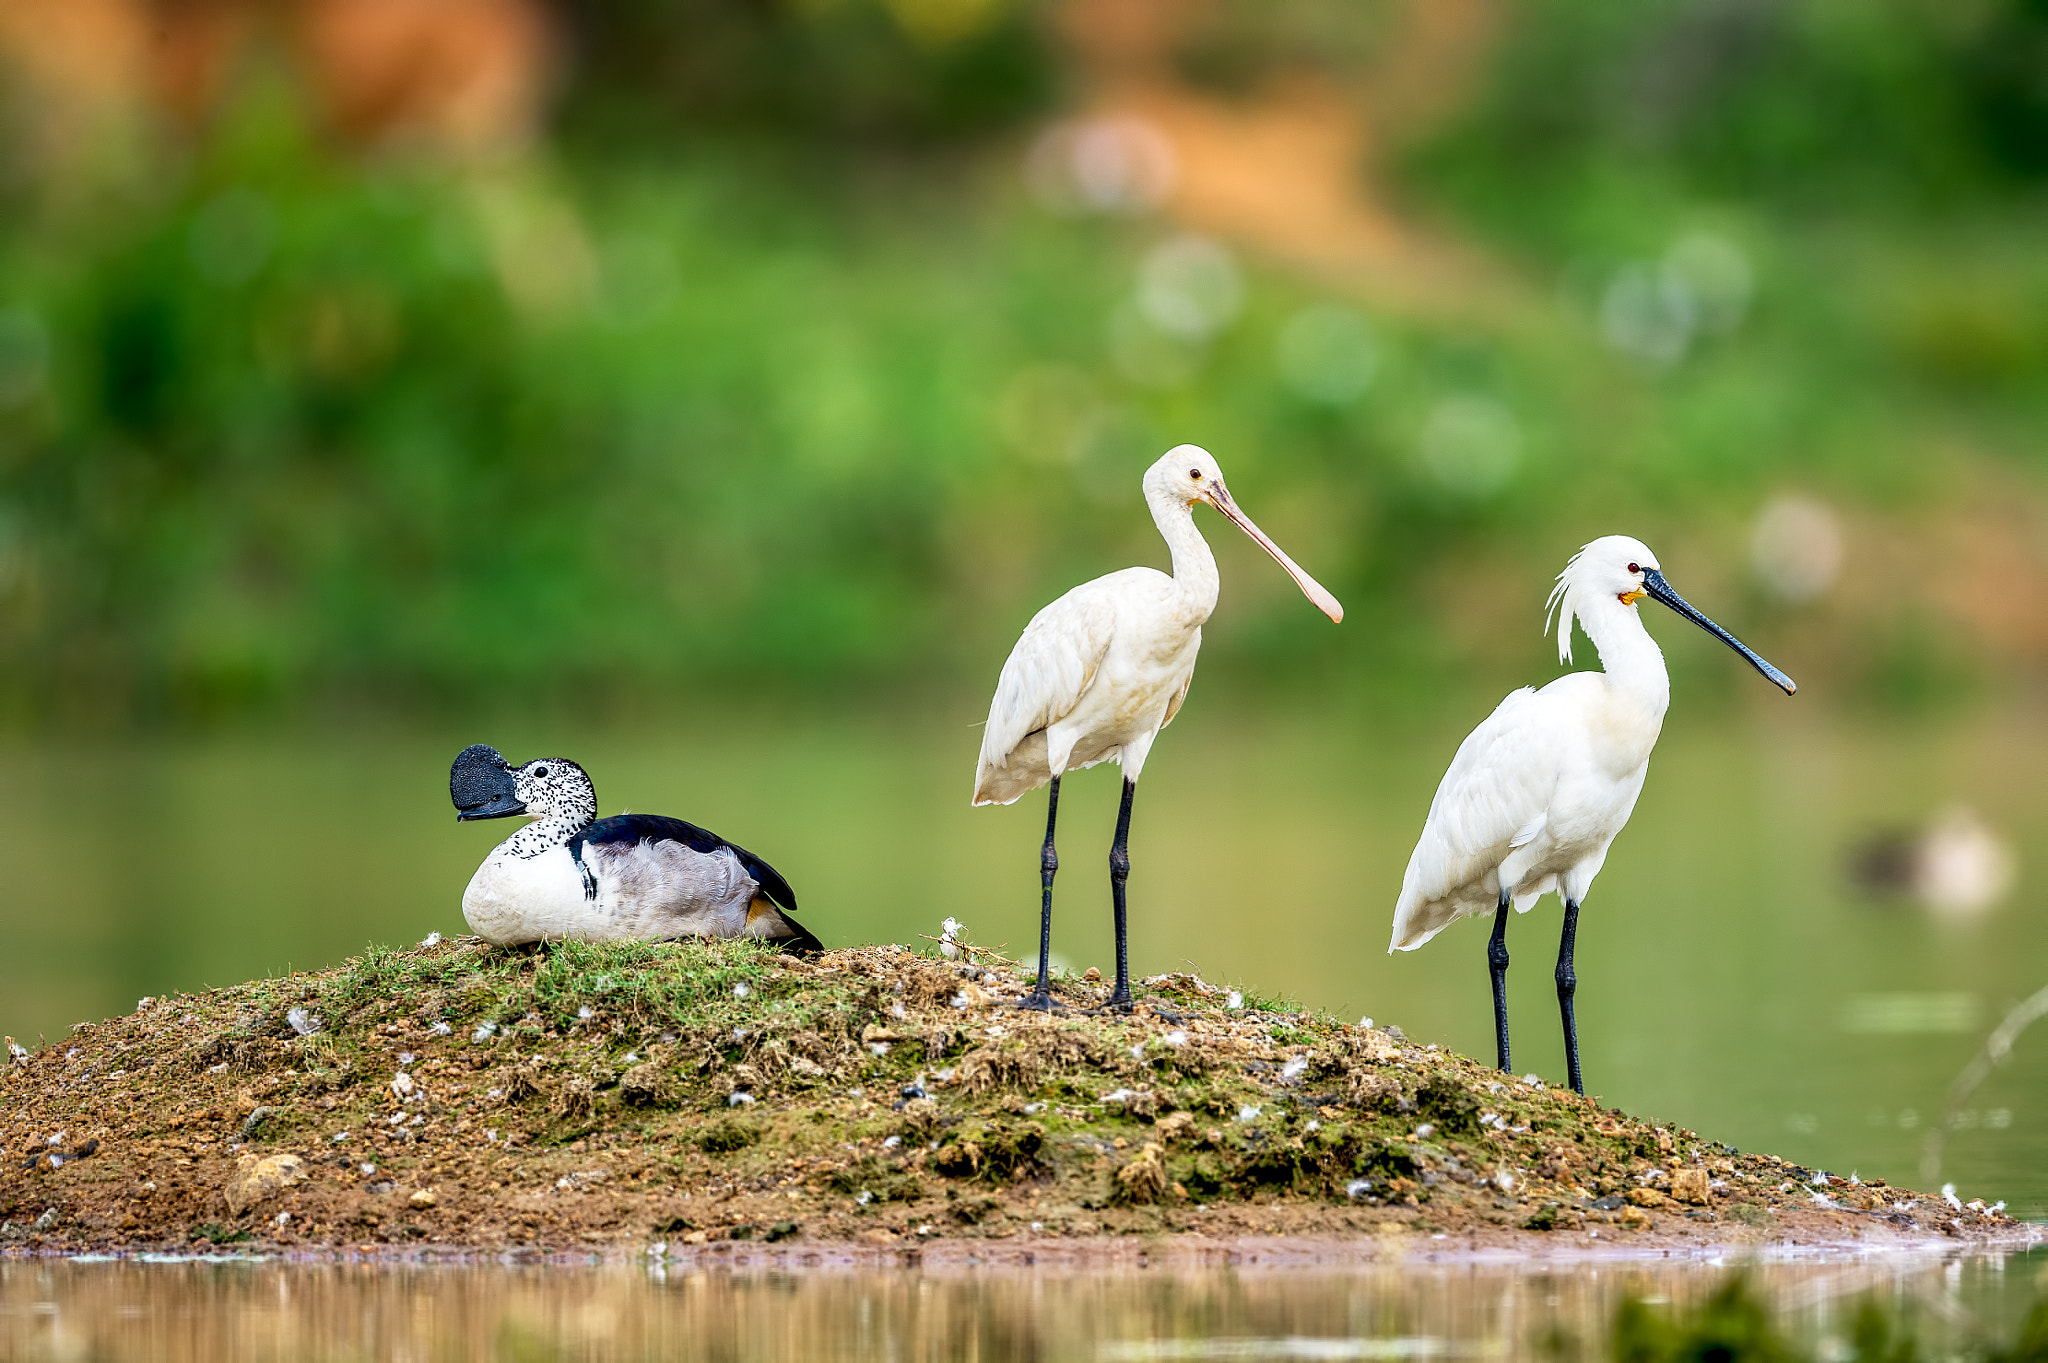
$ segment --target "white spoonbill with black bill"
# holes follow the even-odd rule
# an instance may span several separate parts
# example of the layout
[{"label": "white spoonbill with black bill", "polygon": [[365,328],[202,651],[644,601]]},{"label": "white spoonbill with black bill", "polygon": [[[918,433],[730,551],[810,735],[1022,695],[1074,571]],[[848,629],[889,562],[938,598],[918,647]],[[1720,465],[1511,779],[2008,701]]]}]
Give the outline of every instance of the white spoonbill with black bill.
[{"label": "white spoonbill with black bill", "polygon": [[1131,1005],[1126,928],[1127,843],[1135,788],[1154,738],[1182,707],[1195,666],[1203,625],[1216,607],[1220,583],[1215,561],[1192,516],[1197,503],[1214,507],[1268,552],[1332,621],[1342,621],[1341,604],[1295,563],[1238,508],[1212,455],[1195,445],[1180,445],[1163,456],[1142,476],[1144,498],[1171,554],[1172,576],[1147,567],[1132,567],[1077,586],[1034,615],[1003,666],[984,731],[972,803],[1008,804],[1049,782],[1047,827],[1041,855],[1042,904],[1037,983],[1020,1006],[1048,1010],[1055,1006],[1049,988],[1052,889],[1058,864],[1054,839],[1060,779],[1068,771],[1114,760],[1123,770],[1122,798],[1110,858],[1117,979],[1107,1007],[1127,1011]]},{"label": "white spoonbill with black bill", "polygon": [[1579,907],[1639,796],[1670,697],[1664,657],[1640,618],[1637,603],[1649,596],[1722,640],[1789,696],[1798,689],[1792,680],[1682,598],[1663,577],[1656,557],[1639,539],[1611,535],[1585,545],[1560,573],[1545,610],[1556,617],[1560,661],[1571,662],[1574,619],[1598,651],[1604,671],[1570,673],[1541,688],[1516,690],[1462,743],[1436,793],[1424,828],[1408,864],[1394,916],[1390,950],[1413,950],[1458,918],[1492,912],[1495,918],[1488,948],[1499,1068],[1511,1070],[1505,984],[1509,961],[1505,937],[1510,905],[1525,913],[1544,893],[1556,891],[1565,907],[1555,978],[1571,1088],[1584,1093],[1573,1004],[1577,984],[1573,960]]},{"label": "white spoonbill with black bill", "polygon": [[785,877],[756,855],[694,824],[665,816],[626,814],[599,819],[593,783],[580,764],[549,757],[512,766],[493,748],[478,743],[459,753],[450,771],[450,794],[459,822],[520,816],[536,820],[499,845],[475,872],[461,902],[466,921],[485,940],[501,947],[543,940],[671,939],[688,936],[765,938],[802,950],[817,950],[820,942],[795,920],[796,898]]}]

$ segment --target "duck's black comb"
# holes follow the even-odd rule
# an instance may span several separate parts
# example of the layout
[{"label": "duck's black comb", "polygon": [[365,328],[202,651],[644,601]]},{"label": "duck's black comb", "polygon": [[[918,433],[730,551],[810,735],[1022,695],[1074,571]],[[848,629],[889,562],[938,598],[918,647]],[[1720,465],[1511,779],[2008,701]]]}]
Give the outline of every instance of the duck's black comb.
[{"label": "duck's black comb", "polygon": [[452,802],[458,810],[470,810],[485,805],[506,790],[508,765],[500,753],[489,745],[475,744],[463,750],[454,761],[450,774],[449,789]]}]

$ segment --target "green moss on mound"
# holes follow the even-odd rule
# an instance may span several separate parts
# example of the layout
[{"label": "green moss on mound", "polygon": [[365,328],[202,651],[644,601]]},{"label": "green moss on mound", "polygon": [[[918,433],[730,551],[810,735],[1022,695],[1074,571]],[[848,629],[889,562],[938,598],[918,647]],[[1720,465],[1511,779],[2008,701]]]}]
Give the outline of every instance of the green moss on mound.
[{"label": "green moss on mound", "polygon": [[752,942],[571,944],[509,952],[464,939],[409,950],[375,949],[337,969],[160,1000],[36,1052],[0,1077],[0,1236],[63,1247],[210,1241],[558,1246],[672,1239],[819,1238],[1204,1231],[1694,1231],[1852,1217],[1905,1234],[1947,1221],[1975,1233],[1996,1223],[1876,1185],[1829,1185],[1819,1209],[1809,1172],[1634,1120],[1567,1093],[1512,1080],[1435,1047],[1295,1010],[1227,1007],[1227,995],[1186,973],[1148,980],[1135,1016],[1087,1013],[1103,991],[1087,981],[1062,982],[1073,1009],[1047,1017],[1006,1007],[1025,985],[1009,963],[947,962],[888,945],[797,959]]}]

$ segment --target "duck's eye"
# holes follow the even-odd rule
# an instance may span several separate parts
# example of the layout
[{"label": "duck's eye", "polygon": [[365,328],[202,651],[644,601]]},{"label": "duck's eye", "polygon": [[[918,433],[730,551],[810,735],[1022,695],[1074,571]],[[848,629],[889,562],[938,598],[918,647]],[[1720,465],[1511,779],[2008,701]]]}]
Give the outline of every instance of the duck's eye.
[{"label": "duck's eye", "polygon": [[1189,475],[1192,480],[1201,481],[1203,474],[1199,469],[1189,469]]},{"label": "duck's eye", "polygon": [[1627,565],[1627,571],[1632,574],[1640,573],[1641,569],[1637,563],[1632,562]]},{"label": "duck's eye", "polygon": [[545,766],[534,769],[533,776],[537,779],[546,780],[549,775],[549,769]]}]

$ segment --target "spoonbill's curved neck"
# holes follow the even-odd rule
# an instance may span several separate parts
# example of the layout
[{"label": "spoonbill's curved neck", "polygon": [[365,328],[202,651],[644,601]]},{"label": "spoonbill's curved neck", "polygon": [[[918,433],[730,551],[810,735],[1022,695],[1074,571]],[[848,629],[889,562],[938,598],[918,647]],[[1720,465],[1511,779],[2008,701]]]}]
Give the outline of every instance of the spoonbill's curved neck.
[{"label": "spoonbill's curved neck", "polygon": [[1598,652],[1611,690],[1635,700],[1661,719],[1669,703],[1669,678],[1663,654],[1643,623],[1637,606],[1623,604],[1618,598],[1602,594],[1580,607],[1580,624]]},{"label": "spoonbill's curved neck", "polygon": [[1147,501],[1155,522],[1170,551],[1174,581],[1201,623],[1212,613],[1218,599],[1220,580],[1213,553],[1195,524],[1192,504],[1166,493],[1148,494]]}]

